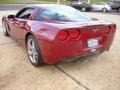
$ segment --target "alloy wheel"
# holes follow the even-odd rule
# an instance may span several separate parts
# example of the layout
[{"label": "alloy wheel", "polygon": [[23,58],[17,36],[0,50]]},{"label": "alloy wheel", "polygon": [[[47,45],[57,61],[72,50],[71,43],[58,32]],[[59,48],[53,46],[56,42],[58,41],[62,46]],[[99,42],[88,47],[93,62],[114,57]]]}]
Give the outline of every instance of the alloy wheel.
[{"label": "alloy wheel", "polygon": [[31,62],[33,63],[37,63],[38,61],[38,54],[36,48],[35,43],[33,39],[29,39],[27,43],[27,47],[28,55],[30,59]]}]

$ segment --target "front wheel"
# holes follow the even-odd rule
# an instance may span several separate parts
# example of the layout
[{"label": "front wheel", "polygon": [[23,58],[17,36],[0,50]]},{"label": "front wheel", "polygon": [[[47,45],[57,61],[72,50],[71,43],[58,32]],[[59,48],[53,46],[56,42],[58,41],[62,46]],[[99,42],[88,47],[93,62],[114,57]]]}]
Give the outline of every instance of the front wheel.
[{"label": "front wheel", "polygon": [[3,32],[4,37],[5,36],[9,36],[9,34],[7,28],[7,23],[6,25],[4,21],[2,24]]},{"label": "front wheel", "polygon": [[43,61],[41,55],[39,46],[36,40],[33,35],[29,35],[31,36],[28,36],[27,41],[27,51],[29,59],[32,64],[33,65],[37,67],[38,66],[43,64]]}]

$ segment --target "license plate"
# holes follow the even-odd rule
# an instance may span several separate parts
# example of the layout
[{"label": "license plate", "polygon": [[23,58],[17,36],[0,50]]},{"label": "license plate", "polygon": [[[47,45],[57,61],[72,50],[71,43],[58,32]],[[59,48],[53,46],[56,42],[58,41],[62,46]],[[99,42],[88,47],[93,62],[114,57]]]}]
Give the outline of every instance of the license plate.
[{"label": "license plate", "polygon": [[89,48],[94,48],[98,46],[99,44],[99,39],[90,39],[87,41],[88,47]]}]

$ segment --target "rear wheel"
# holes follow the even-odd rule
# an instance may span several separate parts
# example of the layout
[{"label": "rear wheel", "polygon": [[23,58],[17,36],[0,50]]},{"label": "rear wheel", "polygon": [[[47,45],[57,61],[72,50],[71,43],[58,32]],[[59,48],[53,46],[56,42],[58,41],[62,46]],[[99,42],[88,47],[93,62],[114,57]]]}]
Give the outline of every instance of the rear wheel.
[{"label": "rear wheel", "polygon": [[102,10],[103,12],[107,12],[107,8],[103,8]]},{"label": "rear wheel", "polygon": [[33,35],[29,35],[27,39],[27,51],[29,59],[32,64],[33,65],[37,67],[38,66],[43,64],[43,61],[41,55],[39,46],[36,40]]},{"label": "rear wheel", "polygon": [[7,26],[8,27],[6,23],[4,21],[2,24],[3,32],[4,37],[5,36],[9,36],[8,30]]}]

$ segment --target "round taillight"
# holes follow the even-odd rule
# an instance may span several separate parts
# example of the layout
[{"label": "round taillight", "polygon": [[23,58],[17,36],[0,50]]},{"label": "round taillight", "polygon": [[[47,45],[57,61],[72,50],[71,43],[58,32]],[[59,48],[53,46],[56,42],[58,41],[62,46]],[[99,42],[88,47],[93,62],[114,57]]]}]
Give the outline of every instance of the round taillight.
[{"label": "round taillight", "polygon": [[62,31],[58,34],[60,35],[58,36],[60,40],[64,41],[67,40],[68,36],[68,32],[66,31]]},{"label": "round taillight", "polygon": [[77,39],[79,37],[80,33],[80,31],[76,29],[72,30],[69,30],[70,37],[73,39]]}]

